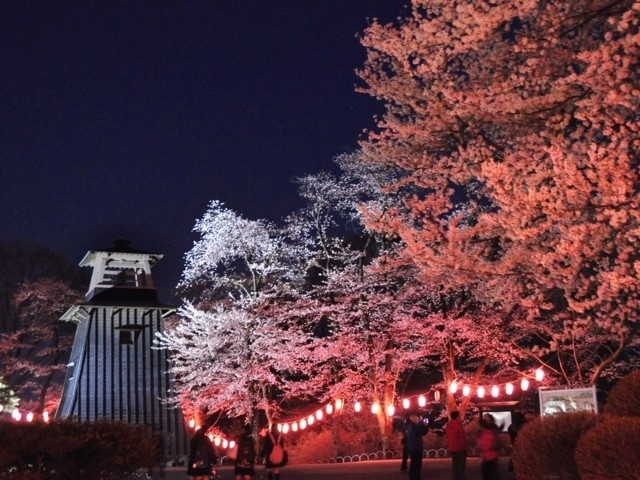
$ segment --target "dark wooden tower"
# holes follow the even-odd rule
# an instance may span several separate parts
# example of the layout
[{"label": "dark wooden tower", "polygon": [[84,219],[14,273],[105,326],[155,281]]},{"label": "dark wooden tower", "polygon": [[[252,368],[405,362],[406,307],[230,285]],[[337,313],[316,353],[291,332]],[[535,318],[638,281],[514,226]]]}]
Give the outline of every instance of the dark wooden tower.
[{"label": "dark wooden tower", "polygon": [[85,302],[71,307],[60,320],[77,322],[77,328],[60,404],[56,414],[56,418],[69,418],[85,421],[108,419],[147,425],[150,433],[163,435],[167,457],[183,456],[188,450],[188,439],[182,411],[177,403],[172,403],[174,388],[173,379],[169,371],[169,359],[167,350],[153,348],[155,333],[164,331],[164,318],[175,311],[174,307],[159,302],[152,278],[151,267],[161,259],[162,255],[130,248],[127,241],[116,241],[114,247],[89,251],[79,264],[94,268]]}]

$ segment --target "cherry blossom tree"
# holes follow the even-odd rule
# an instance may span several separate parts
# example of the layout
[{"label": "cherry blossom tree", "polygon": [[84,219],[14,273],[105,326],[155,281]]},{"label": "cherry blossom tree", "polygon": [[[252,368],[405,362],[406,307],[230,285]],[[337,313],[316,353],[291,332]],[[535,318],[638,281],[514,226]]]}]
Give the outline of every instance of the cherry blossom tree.
[{"label": "cherry blossom tree", "polygon": [[422,193],[405,195],[403,206],[387,213],[384,218],[368,219],[371,225],[399,235],[406,246],[405,251],[431,280],[450,289],[470,288],[486,305],[506,313],[517,307],[529,310],[529,315],[518,316],[507,326],[515,330],[513,345],[555,371],[560,382],[594,382],[638,343],[638,230],[639,153],[638,78],[640,2],[631,0],[570,0],[562,3],[537,0],[413,0],[410,14],[396,24],[383,25],[374,21],[361,37],[368,57],[359,75],[363,82],[361,90],[385,102],[385,113],[361,143],[367,161],[373,165],[390,164],[405,170]]},{"label": "cherry blossom tree", "polygon": [[441,370],[446,379],[453,379],[452,365],[460,366],[460,359],[466,360],[463,370],[499,365],[512,365],[515,357],[501,354],[506,350],[495,347],[502,337],[489,328],[502,320],[484,311],[467,296],[444,295],[439,285],[434,284],[417,269],[411,260],[401,256],[401,243],[397,236],[366,227],[366,220],[376,224],[398,206],[398,198],[409,193],[415,194],[418,189],[404,187],[405,178],[399,169],[362,162],[359,153],[336,158],[340,171],[338,175],[322,173],[299,178],[300,194],[308,204],[289,218],[290,235],[303,243],[316,270],[316,283],[292,305],[287,305],[285,315],[311,323],[320,339],[309,352],[309,381],[304,384],[307,392],[312,392],[325,401],[336,398],[355,399],[374,405],[383,447],[386,448],[393,414],[390,408],[398,403],[398,388],[402,377],[424,370]]},{"label": "cherry blossom tree", "polygon": [[264,412],[269,420],[278,409],[278,400],[287,392],[288,384],[282,376],[295,374],[299,369],[292,351],[303,348],[307,337],[292,325],[284,325],[280,319],[270,316],[265,308],[272,299],[285,294],[300,272],[277,228],[269,222],[249,220],[224,207],[220,201],[212,201],[202,219],[198,220],[194,229],[201,236],[186,257],[186,264],[180,285],[183,291],[196,293],[193,301],[187,301],[179,311],[180,320],[158,338],[158,347],[172,350],[172,364],[181,397],[191,406],[208,414],[218,413],[233,417],[243,416],[250,422],[255,422],[259,413]]},{"label": "cherry blossom tree", "polygon": [[57,406],[64,379],[64,369],[69,356],[74,332],[72,327],[58,320],[70,304],[77,303],[82,297],[78,271],[60,255],[47,249],[32,244],[15,242],[0,245],[1,286],[0,291],[0,377],[19,400],[21,407],[40,412],[53,409]]}]

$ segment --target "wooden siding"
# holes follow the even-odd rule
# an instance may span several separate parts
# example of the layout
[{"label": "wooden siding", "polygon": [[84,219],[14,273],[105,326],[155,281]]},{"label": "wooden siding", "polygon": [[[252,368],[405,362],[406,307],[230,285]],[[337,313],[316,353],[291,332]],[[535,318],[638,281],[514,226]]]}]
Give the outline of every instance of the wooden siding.
[{"label": "wooden siding", "polygon": [[[101,419],[119,420],[132,424],[146,424],[152,433],[161,433],[165,441],[168,457],[182,456],[188,452],[188,441],[183,416],[180,408],[169,405],[164,401],[169,391],[173,391],[173,381],[170,372],[167,350],[152,348],[155,333],[164,330],[163,310],[156,308],[134,307],[87,307],[77,329],[61,402],[57,414],[58,418],[73,418],[79,421],[91,421]],[[131,336],[133,341],[129,344],[121,343],[120,335]]]}]

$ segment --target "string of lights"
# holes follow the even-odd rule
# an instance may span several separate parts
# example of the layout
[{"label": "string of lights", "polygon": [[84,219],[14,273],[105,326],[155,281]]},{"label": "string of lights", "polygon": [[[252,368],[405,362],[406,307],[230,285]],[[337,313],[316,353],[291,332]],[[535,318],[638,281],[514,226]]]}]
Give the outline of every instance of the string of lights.
[{"label": "string of lights", "polygon": [[[329,415],[342,413],[346,402],[342,399],[336,399],[327,403],[313,413],[293,420],[284,421],[277,424],[278,428],[283,434],[300,431],[323,420]],[[482,385],[474,387],[467,383],[454,380],[448,385],[448,391],[454,395],[460,394],[465,397],[476,396],[479,400],[489,396],[497,399],[503,391],[508,397],[515,393],[517,381],[489,385]],[[400,403],[405,411],[416,407],[423,408],[427,406],[429,399],[429,393],[421,393],[401,398]],[[29,412],[23,413],[18,408],[14,408],[11,415],[14,420],[31,422],[38,416],[45,422],[49,421],[49,413],[46,411],[39,415]],[[209,434],[208,436],[215,445],[224,449],[233,448],[235,444],[234,440],[229,440],[219,435]],[[531,381],[525,376],[519,380],[520,391],[525,392],[531,387]],[[544,371],[538,367],[533,376],[536,382],[541,382],[544,378]],[[363,411],[363,403],[357,400],[353,402],[353,410],[357,413]],[[382,406],[377,402],[373,402],[370,407],[371,414],[377,414]],[[387,407],[387,416],[392,417],[395,413],[396,407],[392,404]],[[432,395],[435,402],[439,402],[441,397],[440,390],[435,390]],[[195,419],[190,419],[189,426],[193,431],[201,427],[196,424]],[[2,406],[0,406],[0,412],[2,412]]]}]

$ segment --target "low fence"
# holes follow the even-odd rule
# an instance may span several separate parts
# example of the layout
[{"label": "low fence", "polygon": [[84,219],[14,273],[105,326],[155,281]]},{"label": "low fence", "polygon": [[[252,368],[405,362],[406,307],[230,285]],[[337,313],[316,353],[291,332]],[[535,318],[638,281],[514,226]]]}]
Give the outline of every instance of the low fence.
[{"label": "low fence", "polygon": [[[400,459],[402,456],[402,451],[396,450],[388,450],[384,452],[380,451],[369,453],[365,453],[350,455],[339,456],[328,460],[329,463],[345,463],[367,461],[389,459]],[[437,449],[427,449],[423,450],[423,458],[429,459],[430,458],[449,458],[449,451],[445,448],[439,448]],[[508,445],[501,448],[500,453],[501,456],[509,456],[511,453],[511,446]],[[470,448],[468,451],[468,456],[479,456],[480,454],[476,448]]]}]

